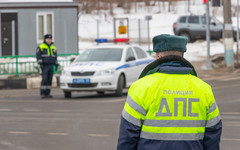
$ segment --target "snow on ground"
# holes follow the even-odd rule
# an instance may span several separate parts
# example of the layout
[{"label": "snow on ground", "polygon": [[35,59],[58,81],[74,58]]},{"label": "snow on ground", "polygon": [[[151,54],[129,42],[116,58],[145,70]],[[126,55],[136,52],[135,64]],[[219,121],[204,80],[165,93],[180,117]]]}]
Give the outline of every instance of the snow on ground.
[{"label": "snow on ground", "polygon": [[[160,9],[160,6],[153,7],[150,12],[148,9],[139,9],[135,12],[137,10],[132,9],[130,14],[124,14],[122,9],[118,8],[114,9],[114,13],[116,18],[122,18],[127,17],[131,21],[140,19],[144,20],[145,16],[150,15],[152,16],[152,20],[149,22],[150,26],[150,39],[157,35],[162,34],[173,34],[173,24],[179,16],[184,15],[191,14],[187,10],[187,2],[180,2],[176,7],[175,11],[172,13],[168,13],[167,10]],[[93,42],[97,37],[97,23],[96,19],[100,20],[99,21],[99,32],[100,38],[106,38],[113,39],[113,17],[107,15],[107,13],[103,13],[103,15],[81,15],[79,21],[79,35],[80,39],[79,44],[79,50],[81,50],[97,44]],[[206,41],[200,40],[193,43],[188,43],[187,47],[187,51],[185,57],[190,61],[195,61],[202,60],[206,59],[207,53],[207,45]],[[224,46],[222,42],[218,41],[211,41],[210,46],[210,52],[211,56],[218,54],[224,54]],[[190,11],[193,14],[199,14],[201,15],[205,13],[205,5],[200,1],[196,0],[191,4]],[[213,8],[211,9],[217,12],[216,17],[221,21],[223,21],[222,12],[222,8]],[[137,30],[137,24],[135,29],[131,26],[130,34],[134,34]],[[146,50],[148,49],[148,45],[146,43],[140,46]],[[237,23],[236,17],[232,17],[234,27]],[[236,51],[236,41],[233,46],[234,51]],[[147,28],[143,28],[147,33]],[[150,47],[152,50],[152,45]],[[167,5],[164,6],[167,8]]]}]

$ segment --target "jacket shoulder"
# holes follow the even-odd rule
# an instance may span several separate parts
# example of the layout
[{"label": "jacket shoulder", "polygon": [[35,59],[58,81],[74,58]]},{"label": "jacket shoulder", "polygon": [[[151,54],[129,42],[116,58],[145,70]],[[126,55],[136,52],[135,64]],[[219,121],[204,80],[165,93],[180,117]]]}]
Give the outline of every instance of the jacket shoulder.
[{"label": "jacket shoulder", "polygon": [[132,84],[130,88],[132,87],[136,88],[134,87],[140,87],[142,90],[142,88],[146,88],[151,87],[155,82],[156,84],[157,79],[158,81],[162,73],[153,73],[155,74],[148,75],[144,77],[139,79]]},{"label": "jacket shoulder", "polygon": [[57,47],[56,49],[55,45],[52,44],[51,47],[52,49],[57,50]]},{"label": "jacket shoulder", "polygon": [[195,83],[197,87],[205,89],[207,91],[212,92],[212,89],[210,85],[201,79],[197,77],[193,76],[192,75],[192,79],[194,83]]},{"label": "jacket shoulder", "polygon": [[43,43],[38,46],[38,47],[42,49],[43,48],[47,48],[46,44],[44,43]]}]

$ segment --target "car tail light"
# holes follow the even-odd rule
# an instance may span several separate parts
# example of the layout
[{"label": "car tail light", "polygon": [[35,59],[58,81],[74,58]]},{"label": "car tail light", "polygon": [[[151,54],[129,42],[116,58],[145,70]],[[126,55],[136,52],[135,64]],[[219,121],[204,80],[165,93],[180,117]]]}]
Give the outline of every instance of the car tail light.
[{"label": "car tail light", "polygon": [[174,29],[178,28],[177,27],[177,23],[174,23]]}]

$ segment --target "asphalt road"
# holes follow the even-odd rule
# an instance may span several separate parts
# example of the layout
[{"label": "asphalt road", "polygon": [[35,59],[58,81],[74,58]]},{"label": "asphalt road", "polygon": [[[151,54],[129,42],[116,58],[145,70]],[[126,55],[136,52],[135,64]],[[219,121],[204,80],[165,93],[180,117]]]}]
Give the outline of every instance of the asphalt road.
[{"label": "asphalt road", "polygon": [[[39,89],[23,90],[0,90],[0,150],[112,150],[116,149],[121,112],[126,98],[126,92],[122,98],[115,97],[110,92],[105,95],[98,95],[94,92],[88,93],[74,93],[72,99],[64,99],[62,91],[56,87],[52,92],[55,98],[41,100],[39,94]],[[221,150],[239,150],[240,144],[240,90],[240,77],[236,75],[232,76],[214,77],[205,81],[212,85],[216,100],[221,112],[223,120],[223,131],[221,145]]]}]

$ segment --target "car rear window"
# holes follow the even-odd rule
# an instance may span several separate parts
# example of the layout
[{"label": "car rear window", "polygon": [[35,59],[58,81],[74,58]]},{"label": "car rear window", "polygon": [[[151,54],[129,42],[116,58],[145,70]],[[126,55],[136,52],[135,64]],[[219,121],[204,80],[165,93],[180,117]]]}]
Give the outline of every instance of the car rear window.
[{"label": "car rear window", "polygon": [[197,24],[199,24],[199,17],[197,16],[189,16],[188,21],[188,23]]},{"label": "car rear window", "polygon": [[94,49],[89,49],[84,52],[77,58],[75,62],[79,62],[94,61],[120,61],[122,57],[122,53],[123,49],[121,48],[98,48]]},{"label": "car rear window", "polygon": [[141,49],[137,47],[134,47],[136,53],[138,58],[141,59],[142,58],[146,58],[147,56],[145,52]]},{"label": "car rear window", "polygon": [[181,23],[185,23],[186,21],[186,17],[181,17],[179,21]]}]

